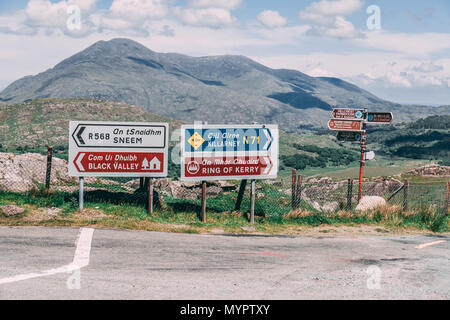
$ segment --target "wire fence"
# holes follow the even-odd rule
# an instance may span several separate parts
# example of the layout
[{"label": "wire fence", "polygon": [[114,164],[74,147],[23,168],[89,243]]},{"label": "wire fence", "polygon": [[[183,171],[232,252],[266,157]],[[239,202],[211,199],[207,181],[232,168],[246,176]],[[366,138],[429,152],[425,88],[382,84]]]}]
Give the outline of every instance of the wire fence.
[{"label": "wire fence", "polygon": [[[292,179],[264,180],[256,181],[255,200],[255,216],[283,217],[294,210],[302,210],[307,212],[326,213],[343,211],[362,212],[382,206],[396,206],[405,212],[418,210],[433,209],[448,215],[449,199],[449,181],[444,178],[434,183],[412,183],[395,179],[376,179],[362,183],[362,199],[358,202],[359,181],[349,179],[337,181],[330,178],[304,178],[295,174]],[[78,196],[78,180],[68,176],[66,161],[37,154],[25,154],[17,155],[0,153],[0,193],[13,193],[26,194],[37,190],[67,194],[68,201],[76,201]],[[136,178],[89,178],[84,181],[85,202],[106,203],[121,205],[149,206],[150,179]],[[168,210],[176,212],[189,212],[202,210],[202,182],[184,182],[166,178],[152,180],[152,201],[156,210]],[[207,210],[215,212],[230,212],[237,211],[248,215],[251,205],[251,197],[249,184],[240,193],[241,181],[215,181],[206,183]]]}]

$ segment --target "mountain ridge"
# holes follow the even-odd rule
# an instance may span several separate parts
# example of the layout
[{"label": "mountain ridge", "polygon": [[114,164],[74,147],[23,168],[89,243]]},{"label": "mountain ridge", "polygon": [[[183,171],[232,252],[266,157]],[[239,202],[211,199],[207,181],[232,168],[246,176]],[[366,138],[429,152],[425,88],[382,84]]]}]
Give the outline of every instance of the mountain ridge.
[{"label": "mountain ridge", "polygon": [[298,131],[305,126],[320,128],[325,126],[333,107],[341,106],[358,108],[367,107],[374,111],[396,111],[396,121],[411,121],[428,115],[446,113],[446,110],[430,109],[424,112],[423,107],[404,106],[381,99],[355,85],[337,78],[311,77],[299,71],[284,69],[272,69],[246,57],[233,55],[193,57],[176,53],[159,53],[151,50],[139,43],[129,39],[118,38],[108,41],[100,41],[62,61],[53,67],[34,76],[27,76],[12,83],[0,93],[0,101],[8,103],[19,103],[38,98],[89,98],[124,102],[141,107],[151,112],[186,121],[207,121],[211,123],[277,123],[287,131]]}]

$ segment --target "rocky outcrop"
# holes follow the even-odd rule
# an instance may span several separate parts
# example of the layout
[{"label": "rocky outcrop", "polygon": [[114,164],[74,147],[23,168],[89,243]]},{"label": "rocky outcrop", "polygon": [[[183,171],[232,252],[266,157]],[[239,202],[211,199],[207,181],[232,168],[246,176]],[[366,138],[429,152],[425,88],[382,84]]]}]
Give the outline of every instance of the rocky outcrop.
[{"label": "rocky outcrop", "polygon": [[0,214],[2,214],[8,216],[15,216],[24,213],[25,210],[22,208],[15,205],[2,205],[4,206],[0,206]]},{"label": "rocky outcrop", "polygon": [[[45,184],[46,166],[46,156],[34,153],[30,153],[17,155],[10,153],[0,153],[0,190],[6,190],[14,192],[25,192],[37,187],[38,184]],[[66,161],[54,157],[52,162],[51,183],[54,184],[68,183],[74,179],[68,176],[67,163]]]},{"label": "rocky outcrop", "polygon": [[[194,182],[174,181],[170,179],[156,179],[154,185],[155,189],[156,189],[164,195],[179,199],[186,199],[195,200],[200,198],[202,194],[202,186],[201,182]],[[229,183],[225,181],[212,181],[207,183],[206,193],[207,197],[216,197],[225,192],[233,192],[237,189],[236,185]]]},{"label": "rocky outcrop", "polygon": [[441,176],[450,177],[450,166],[440,166],[436,164],[431,164],[418,168],[417,168],[408,172],[408,174],[413,175],[418,175],[427,177],[434,176]]},{"label": "rocky outcrop", "polygon": [[378,196],[390,194],[400,188],[403,184],[401,181],[394,179],[378,179],[373,182],[364,185],[363,192],[364,194],[369,195]]}]

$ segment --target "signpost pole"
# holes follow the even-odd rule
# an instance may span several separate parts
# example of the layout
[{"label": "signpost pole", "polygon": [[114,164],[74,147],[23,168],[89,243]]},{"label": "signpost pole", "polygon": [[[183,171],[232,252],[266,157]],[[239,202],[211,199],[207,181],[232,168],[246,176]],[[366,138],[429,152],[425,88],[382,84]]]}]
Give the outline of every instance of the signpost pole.
[{"label": "signpost pole", "polygon": [[153,179],[149,178],[148,198],[148,214],[151,215],[153,214]]},{"label": "signpost pole", "polygon": [[245,190],[247,184],[247,180],[242,180],[240,186],[238,196],[236,201],[235,210],[235,211],[239,211],[241,207],[242,202]]},{"label": "signpost pole", "polygon": [[250,219],[250,223],[253,224],[254,224],[255,203],[255,198],[256,184],[255,180],[251,180],[251,194]]},{"label": "signpost pole", "polygon": [[201,220],[202,222],[206,222],[206,181],[202,181],[202,207]]},{"label": "signpost pole", "polygon": [[368,109],[364,109],[364,117],[363,128],[361,143],[361,155],[360,168],[359,183],[358,202],[361,200],[362,196],[362,190],[363,174],[365,158],[366,142],[366,120],[368,112]]},{"label": "signpost pole", "polygon": [[79,209],[82,210],[83,210],[84,206],[84,177],[80,177],[79,180]]}]

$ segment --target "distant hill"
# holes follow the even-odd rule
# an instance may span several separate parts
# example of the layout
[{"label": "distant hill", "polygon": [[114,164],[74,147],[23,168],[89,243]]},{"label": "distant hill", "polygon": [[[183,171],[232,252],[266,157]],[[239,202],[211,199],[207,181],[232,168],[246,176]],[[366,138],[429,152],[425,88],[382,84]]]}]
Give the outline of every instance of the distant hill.
[{"label": "distant hill", "polygon": [[30,99],[43,98],[89,98],[123,102],[142,107],[151,112],[190,122],[197,120],[212,123],[276,123],[286,131],[324,127],[334,106],[359,107],[367,107],[371,110],[394,111],[396,121],[411,121],[428,115],[450,113],[450,108],[429,108],[418,106],[403,106],[380,99],[372,94],[354,85],[339,79],[322,77],[316,78],[294,70],[274,70],[242,56],[191,57],[174,53],[157,53],[132,40],[124,39],[115,39],[110,41],[101,41],[59,63],[53,68],[34,76],[28,76],[17,80],[0,93],[0,100],[9,104],[21,103]]},{"label": "distant hill", "polygon": [[387,127],[381,127],[370,129],[368,133],[368,142],[374,145],[379,152],[390,157],[397,157],[417,159],[440,160],[443,165],[450,165],[450,115],[443,115],[441,116],[431,116],[411,123]]}]

